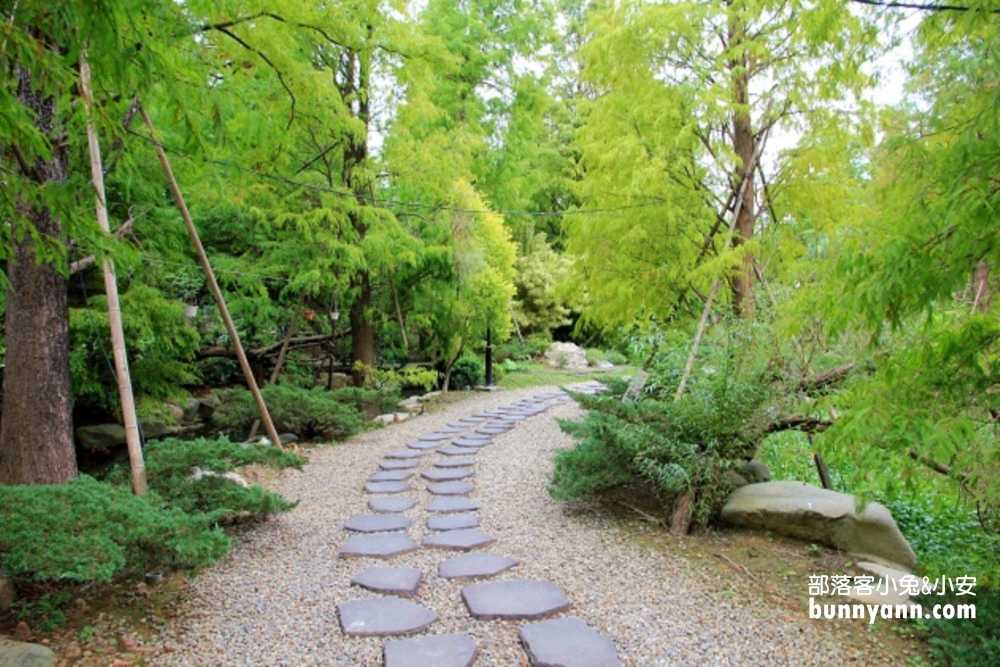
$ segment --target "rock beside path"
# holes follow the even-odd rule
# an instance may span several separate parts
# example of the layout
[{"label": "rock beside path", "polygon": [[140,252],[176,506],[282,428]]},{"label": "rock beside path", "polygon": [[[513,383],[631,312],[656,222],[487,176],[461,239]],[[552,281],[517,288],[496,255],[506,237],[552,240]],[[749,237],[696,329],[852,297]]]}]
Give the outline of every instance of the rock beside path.
[{"label": "rock beside path", "polygon": [[16,641],[6,637],[0,637],[0,664],[4,667],[51,667],[55,664],[56,656],[54,652],[47,647],[37,644]]},{"label": "rock beside path", "polygon": [[854,496],[820,488],[799,482],[780,481],[746,485],[733,492],[722,509],[721,519],[732,525],[771,531],[778,534],[817,542],[902,569],[912,569],[916,564],[915,554],[900,531],[888,509],[876,502],[871,503],[860,513],[856,511]]}]

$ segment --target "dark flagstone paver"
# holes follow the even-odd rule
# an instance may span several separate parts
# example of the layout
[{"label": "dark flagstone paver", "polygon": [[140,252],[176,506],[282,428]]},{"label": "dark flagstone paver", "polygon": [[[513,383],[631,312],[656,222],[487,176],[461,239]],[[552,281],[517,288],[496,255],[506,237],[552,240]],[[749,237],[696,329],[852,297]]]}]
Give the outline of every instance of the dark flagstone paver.
[{"label": "dark flagstone paver", "polygon": [[379,462],[379,467],[383,470],[396,470],[411,469],[417,467],[420,463],[417,461],[412,459],[408,460],[398,459],[387,459]]},{"label": "dark flagstone paver", "polygon": [[415,550],[419,547],[408,535],[388,533],[390,534],[372,534],[360,535],[349,538],[341,548],[340,557],[388,557]]},{"label": "dark flagstone paver", "polygon": [[453,444],[458,442],[473,443],[491,443],[494,439],[494,435],[473,433],[473,434],[464,435],[454,440]]},{"label": "dark flagstone paver", "polygon": [[432,481],[450,481],[464,479],[474,475],[474,470],[470,468],[444,468],[432,467],[422,472],[421,476],[426,479]]},{"label": "dark flagstone paver", "polygon": [[379,482],[367,482],[365,485],[366,492],[376,494],[391,494],[400,493],[411,488],[411,483],[403,481],[383,481]]},{"label": "dark flagstone paver", "polygon": [[426,441],[438,441],[447,440],[451,438],[452,434],[441,431],[436,431],[422,436],[418,439]]},{"label": "dark flagstone paver", "polygon": [[423,539],[422,546],[464,551],[491,544],[496,541],[495,537],[483,533],[476,528],[438,532]]},{"label": "dark flagstone paver", "polygon": [[433,499],[426,509],[429,512],[441,513],[462,512],[469,512],[478,510],[480,506],[463,496],[438,496]]},{"label": "dark flagstone paver", "polygon": [[410,509],[416,504],[414,500],[403,496],[390,496],[386,497],[378,497],[369,499],[369,506],[373,511],[383,513],[396,513],[405,511]]},{"label": "dark flagstone paver", "polygon": [[396,470],[384,470],[374,473],[369,479],[370,482],[401,481],[404,481],[413,476],[414,472],[412,469],[400,469]]},{"label": "dark flagstone paver", "polygon": [[415,459],[421,457],[424,453],[421,451],[407,448],[393,451],[386,455],[386,459]]},{"label": "dark flagstone paver", "polygon": [[551,582],[525,579],[519,580],[490,582],[475,584],[463,588],[462,596],[470,612],[474,617],[482,619],[503,618],[540,618],[566,609],[571,605],[561,588]]},{"label": "dark flagstone paver", "polygon": [[434,441],[418,440],[418,441],[407,442],[407,447],[411,449],[420,450],[433,449],[442,445],[439,441]]},{"label": "dark flagstone paver", "polygon": [[437,429],[436,433],[453,435],[455,434],[464,432],[468,427],[462,424],[449,424],[448,426]]},{"label": "dark flagstone paver", "polygon": [[470,637],[460,634],[439,635],[425,636],[409,639],[387,641],[384,646],[384,655],[385,667],[470,667],[476,659],[478,648],[476,642]]},{"label": "dark flagstone paver", "polygon": [[520,636],[533,666],[541,667],[557,665],[567,667],[617,667],[621,664],[617,656],[613,640],[598,633],[577,617],[569,616],[560,618],[522,625],[520,629]]},{"label": "dark flagstone paver", "polygon": [[428,518],[426,523],[429,530],[442,531],[472,528],[478,527],[479,523],[478,517],[474,514],[447,514],[447,515]]},{"label": "dark flagstone paver", "polygon": [[407,528],[411,525],[411,521],[407,517],[397,514],[367,514],[354,516],[345,523],[344,528],[352,531],[368,533],[403,530]]},{"label": "dark flagstone paver", "polygon": [[438,453],[448,456],[467,456],[476,452],[472,448],[455,446],[456,445],[450,445],[437,450]]},{"label": "dark flagstone paver", "polygon": [[466,449],[466,454],[468,454],[470,450],[476,450],[488,446],[492,444],[492,439],[488,440],[477,440],[462,438],[454,441],[452,446]]},{"label": "dark flagstone paver", "polygon": [[438,565],[438,575],[442,578],[471,578],[490,577],[507,570],[519,563],[517,559],[510,557],[478,553],[470,553],[447,559]]},{"label": "dark flagstone paver", "polygon": [[373,591],[410,597],[415,594],[422,580],[422,573],[419,569],[411,568],[373,567],[365,570],[352,578],[350,583]]},{"label": "dark flagstone paver", "polygon": [[[437,461],[434,463],[435,467],[444,468],[455,468],[473,466],[476,462],[475,456],[450,456]],[[474,454],[467,449],[462,453],[469,454]]]},{"label": "dark flagstone paver", "polygon": [[444,482],[434,483],[428,484],[426,488],[431,494],[441,496],[465,495],[474,490],[474,486],[470,483],[465,481],[446,481]]},{"label": "dark flagstone paver", "polygon": [[356,600],[343,603],[337,607],[343,632],[349,636],[379,636],[412,634],[423,630],[437,619],[437,614],[429,609],[394,596],[386,596],[370,599]]},{"label": "dark flagstone paver", "polygon": [[511,426],[484,426],[477,429],[476,432],[480,434],[487,435],[499,435],[505,433],[511,429]]},{"label": "dark flagstone paver", "polygon": [[471,425],[474,425],[489,421],[490,418],[485,416],[471,416],[459,420],[460,423]]}]

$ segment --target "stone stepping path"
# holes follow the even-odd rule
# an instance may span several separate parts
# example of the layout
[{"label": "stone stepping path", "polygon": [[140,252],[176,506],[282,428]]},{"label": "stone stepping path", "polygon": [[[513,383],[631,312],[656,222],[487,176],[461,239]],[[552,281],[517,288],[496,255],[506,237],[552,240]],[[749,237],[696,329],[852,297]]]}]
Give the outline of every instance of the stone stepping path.
[{"label": "stone stepping path", "polygon": [[428,518],[426,523],[428,530],[444,531],[479,527],[479,518],[474,514],[450,514]]},{"label": "stone stepping path", "polygon": [[470,477],[474,475],[474,470],[470,468],[446,468],[432,467],[420,474],[424,479],[436,482],[445,481],[461,480]]},{"label": "stone stepping path", "polygon": [[511,619],[527,619],[544,617],[569,608],[570,603],[561,588],[550,582],[539,580],[524,579],[474,584],[463,588],[462,596],[470,612],[475,618],[484,619],[504,618]]},{"label": "stone stepping path", "polygon": [[426,628],[438,618],[436,613],[424,607],[393,596],[351,601],[337,605],[338,613],[344,633],[350,636],[371,636],[402,635],[416,633]]},{"label": "stone stepping path", "polygon": [[379,468],[383,470],[409,470],[415,468],[419,465],[419,461],[413,460],[387,459],[379,463]]},{"label": "stone stepping path", "polygon": [[426,508],[428,512],[443,513],[476,511],[480,506],[463,496],[440,496],[435,498]]},{"label": "stone stepping path", "polygon": [[444,578],[481,578],[494,576],[513,567],[519,563],[517,559],[503,556],[475,553],[471,553],[451,558],[439,564],[438,569],[438,576]]},{"label": "stone stepping path", "polygon": [[384,470],[374,473],[369,479],[370,482],[401,481],[407,480],[414,475],[414,471],[411,469],[404,469],[400,470]]},{"label": "stone stepping path", "polygon": [[422,572],[418,569],[412,568],[373,567],[362,572],[351,579],[350,583],[377,592],[412,597],[416,592],[422,580]]},{"label": "stone stepping path", "polygon": [[577,617],[568,616],[520,626],[520,637],[529,655],[532,665],[556,665],[570,667],[617,667],[621,664],[617,656],[614,643],[610,638],[602,636]]},{"label": "stone stepping path", "polygon": [[447,634],[388,641],[384,647],[384,655],[385,667],[470,667],[476,659],[478,648],[474,640],[466,635],[456,634]]},{"label": "stone stepping path", "polygon": [[452,437],[452,433],[445,432],[443,429],[429,434],[424,435],[419,438],[422,441],[441,441],[450,439]]},{"label": "stone stepping path", "polygon": [[476,433],[484,435],[499,435],[505,433],[511,429],[511,427],[497,426],[485,426],[477,429]]},{"label": "stone stepping path", "polygon": [[365,489],[368,493],[377,494],[396,494],[411,489],[412,485],[408,482],[402,481],[378,481],[374,482],[366,482]]},{"label": "stone stepping path", "polygon": [[437,453],[447,456],[468,456],[471,454],[475,454],[475,448],[463,447],[453,445],[449,445],[437,450]]},{"label": "stone stepping path", "polygon": [[388,459],[401,459],[403,460],[420,458],[423,454],[423,452],[419,450],[409,449],[402,449],[391,452],[385,456]]},{"label": "stone stepping path", "polygon": [[369,506],[373,511],[383,513],[397,513],[407,511],[416,505],[415,501],[409,498],[399,496],[395,497],[383,497],[371,498],[369,501]]},{"label": "stone stepping path", "polygon": [[454,550],[467,551],[482,546],[486,546],[495,542],[496,538],[481,532],[476,528],[445,531],[436,533],[423,539],[422,546]]},{"label": "stone stepping path", "polygon": [[476,459],[472,456],[456,456],[446,458],[436,461],[434,465],[439,468],[459,468],[472,466],[476,463]]},{"label": "stone stepping path", "polygon": [[493,436],[473,435],[458,438],[452,441],[452,445],[463,447],[479,447],[493,443]]},{"label": "stone stepping path", "polygon": [[420,440],[407,443],[407,448],[418,450],[434,449],[442,445],[439,441]]},{"label": "stone stepping path", "polygon": [[[470,552],[440,561],[436,573],[442,580],[491,578],[519,564],[517,559],[501,555],[477,553],[471,551],[495,543],[497,538],[479,530],[478,504],[465,496],[477,490],[467,479],[474,476],[477,449],[494,444],[494,438],[515,428],[520,422],[571,399],[563,391],[476,413],[406,443],[406,447],[387,453],[365,485],[371,514],[355,515],[344,524],[344,530],[363,534],[350,536],[341,547],[339,557],[387,558],[422,548]],[[439,618],[433,610],[400,598],[416,596],[424,574],[417,568],[370,567],[351,578],[351,584],[384,595],[338,604],[337,611],[343,633],[349,636],[395,636],[419,633]],[[568,616],[520,626],[520,638],[532,666],[613,667],[620,665],[613,641],[590,628],[579,618]],[[461,588],[461,596],[471,616],[477,619],[540,619],[567,610],[572,603],[557,584],[532,578],[474,583]],[[478,655],[478,646],[472,636],[451,633],[388,641],[382,646],[387,667],[470,667]],[[426,519],[427,530],[434,531],[423,538],[420,546],[405,532],[413,522],[401,513],[416,507],[416,500],[399,495],[420,483],[432,497],[422,511],[435,515]],[[441,455],[429,466],[420,458],[432,451]]]},{"label": "stone stepping path", "polygon": [[475,440],[462,438],[454,441],[451,447],[460,450],[464,450],[463,454],[467,455],[477,450],[492,444],[492,440]]},{"label": "stone stepping path", "polygon": [[415,550],[419,547],[408,535],[388,533],[390,534],[368,534],[355,536],[348,539],[342,547],[339,556],[344,557],[368,557],[385,558]]},{"label": "stone stepping path", "polygon": [[375,514],[373,515],[360,515],[353,517],[345,523],[344,528],[351,531],[367,533],[382,532],[404,530],[410,527],[412,521],[404,516],[397,514]]},{"label": "stone stepping path", "polygon": [[464,481],[448,481],[444,482],[432,483],[427,485],[427,491],[434,495],[450,496],[455,495],[465,495],[472,492],[475,488],[471,483]]}]

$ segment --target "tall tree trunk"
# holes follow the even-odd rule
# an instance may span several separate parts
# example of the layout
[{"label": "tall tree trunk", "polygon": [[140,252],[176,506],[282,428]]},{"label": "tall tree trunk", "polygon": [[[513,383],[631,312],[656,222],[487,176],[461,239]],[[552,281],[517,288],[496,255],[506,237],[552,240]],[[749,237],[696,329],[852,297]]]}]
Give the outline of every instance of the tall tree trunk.
[{"label": "tall tree trunk", "polygon": [[[350,323],[353,357],[355,362],[360,362],[370,367],[375,365],[374,327],[371,320],[371,312],[372,290],[369,274],[365,270],[355,276],[353,286],[358,290],[358,294],[351,306],[350,313]],[[359,386],[364,382],[364,373],[356,368],[354,374],[355,383]]]},{"label": "tall tree trunk", "polygon": [[[743,49],[746,40],[744,20],[741,13],[746,10],[729,3],[729,24],[728,47],[734,54],[728,64],[732,85],[734,111],[732,120],[733,148],[740,161],[738,172],[734,181],[735,192],[742,194],[743,199],[737,219],[734,246],[738,247],[753,237],[755,222],[755,189],[751,183],[750,187],[743,188],[744,179],[754,179],[753,158],[755,150],[749,104],[749,61]],[[748,254],[744,257],[742,269],[732,278],[733,302],[734,310],[739,317],[751,318],[754,310],[753,291],[753,257]]]},{"label": "tall tree trunk", "polygon": [[[357,178],[356,170],[367,162],[369,153],[368,140],[370,117],[370,86],[372,59],[371,52],[374,27],[368,24],[367,29],[368,40],[363,51],[350,53],[351,65],[347,77],[346,86],[340,90],[345,99],[356,97],[351,107],[356,109],[356,116],[364,125],[364,132],[352,135],[345,153],[345,165],[343,173],[344,186],[353,189],[358,210],[350,212],[350,218],[361,242],[368,231],[364,208],[372,203],[369,197],[370,180]],[[375,366],[375,330],[371,313],[372,293],[371,276],[366,268],[352,278],[352,287],[358,291],[350,310],[350,328],[354,361],[370,366]],[[356,369],[353,373],[355,384],[361,386],[365,374]]]},{"label": "tall tree trunk", "polygon": [[[76,477],[78,472],[72,433],[72,398],[69,363],[67,281],[52,265],[36,263],[36,243],[27,233],[16,245],[7,272],[10,285],[7,294],[5,324],[7,352],[3,385],[2,420],[0,424],[0,484],[59,484]],[[36,161],[27,176],[39,184],[65,182],[67,165],[65,140],[55,115],[56,101],[33,89],[30,72],[17,66],[19,102],[34,111],[36,127],[50,139],[52,151],[50,161]],[[61,222],[49,210],[25,205],[20,211],[39,234],[61,241],[65,238]]]}]

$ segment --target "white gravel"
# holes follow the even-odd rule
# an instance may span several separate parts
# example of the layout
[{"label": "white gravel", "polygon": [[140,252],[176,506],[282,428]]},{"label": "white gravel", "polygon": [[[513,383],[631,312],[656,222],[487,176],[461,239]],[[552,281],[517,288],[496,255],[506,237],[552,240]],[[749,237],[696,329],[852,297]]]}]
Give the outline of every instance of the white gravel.
[{"label": "white gravel", "polygon": [[[528,662],[517,635],[520,621],[475,621],[461,600],[462,581],[437,578],[436,565],[457,552],[425,548],[385,560],[337,558],[340,546],[351,534],[341,528],[350,517],[369,512],[363,486],[383,455],[432,430],[481,410],[506,405],[553,390],[536,388],[480,394],[438,412],[357,437],[337,446],[316,448],[303,472],[287,471],[270,488],[301,502],[296,509],[250,532],[227,557],[197,577],[181,618],[164,638],[181,650],[150,659],[156,665],[382,665],[382,638],[345,638],[339,626],[336,608],[340,602],[378,595],[348,584],[352,576],[371,566],[418,567],[425,578],[414,600],[440,615],[426,633],[463,632],[475,638],[480,650],[476,665],[518,666]],[[548,496],[546,489],[554,449],[571,446],[573,440],[559,429],[556,418],[580,418],[581,410],[571,403],[527,419],[479,452],[471,498],[480,504],[480,529],[498,540],[481,551],[518,558],[522,562],[495,579],[539,578],[561,586],[573,604],[569,612],[614,639],[622,664],[641,666],[657,665],[838,664],[860,659],[824,626],[762,602],[752,607],[730,600],[714,588],[712,577],[685,559],[640,547],[629,533],[598,513],[574,511]],[[427,534],[425,508],[432,498],[419,481],[408,494],[418,505],[405,513],[414,523],[407,533],[418,542]],[[424,469],[439,456],[428,452],[417,471]]]}]

